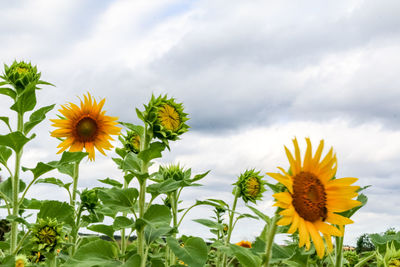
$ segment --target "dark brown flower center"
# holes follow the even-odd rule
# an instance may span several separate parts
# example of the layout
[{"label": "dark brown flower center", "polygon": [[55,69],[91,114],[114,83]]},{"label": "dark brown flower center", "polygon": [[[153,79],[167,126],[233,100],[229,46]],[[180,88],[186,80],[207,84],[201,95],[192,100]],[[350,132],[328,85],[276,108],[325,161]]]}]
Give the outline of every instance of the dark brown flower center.
[{"label": "dark brown flower center", "polygon": [[311,173],[307,172],[301,172],[294,177],[293,188],[292,203],[297,213],[305,220],[312,222],[316,221],[321,218],[325,220],[327,215],[326,202],[326,194],[325,189],[318,177]]},{"label": "dark brown flower center", "polygon": [[97,128],[98,130],[97,124],[95,120],[89,117],[85,117],[78,122],[76,126],[76,134],[79,139],[83,142],[88,141],[92,141],[96,135],[97,133]]}]

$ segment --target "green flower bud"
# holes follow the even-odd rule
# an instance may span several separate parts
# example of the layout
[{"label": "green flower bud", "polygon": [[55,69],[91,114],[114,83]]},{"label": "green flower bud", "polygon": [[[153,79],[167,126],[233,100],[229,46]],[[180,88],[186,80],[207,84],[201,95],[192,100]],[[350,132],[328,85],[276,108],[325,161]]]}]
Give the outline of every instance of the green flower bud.
[{"label": "green flower bud", "polygon": [[261,179],[264,177],[259,175],[260,172],[256,172],[253,168],[253,170],[247,170],[242,174],[239,176],[238,181],[234,184],[237,187],[233,190],[239,190],[239,197],[243,197],[242,198],[246,203],[249,201],[256,203],[256,200],[260,200],[262,197],[262,193],[266,191],[265,186],[264,187],[265,182]]},{"label": "green flower bud", "polygon": [[158,98],[152,97],[148,105],[145,105],[145,110],[143,114],[144,120],[149,124],[154,136],[158,138],[164,142],[164,143],[168,143],[168,140],[174,141],[179,139],[179,136],[188,130],[189,126],[184,123],[188,120],[187,114],[183,112],[183,104],[175,102],[174,98],[167,99],[166,95],[163,97],[159,96]]},{"label": "green flower bud", "polygon": [[37,223],[33,225],[32,230],[32,236],[31,240],[34,245],[34,251],[39,251],[37,252],[43,251],[52,253],[62,246],[62,242],[64,241],[65,234],[63,230],[63,224],[58,222],[56,218],[47,218],[45,219],[39,218]]},{"label": "green flower bud", "polygon": [[126,136],[123,136],[122,142],[127,152],[133,152],[137,155],[140,151],[140,136],[137,132],[133,131],[128,131]]},{"label": "green flower bud", "polygon": [[18,62],[14,61],[12,65],[9,67],[5,64],[4,76],[2,76],[3,79],[15,88],[18,94],[22,92],[26,88],[28,84],[33,83],[38,83],[41,75],[41,73],[38,73],[36,66],[32,66],[31,63],[26,63],[23,61]]},{"label": "green flower bud", "polygon": [[164,167],[160,166],[159,171],[163,180],[172,179],[173,179],[176,181],[181,181],[185,179],[188,174],[189,174],[189,176],[190,178],[190,173],[187,172],[189,171],[188,170],[184,170],[179,164],[175,165],[174,164],[170,164],[169,166]]},{"label": "green flower bud", "polygon": [[97,194],[97,190],[95,189],[89,189],[91,190],[85,189],[81,194],[80,199],[81,197],[81,202],[84,209],[88,210],[89,212],[93,212],[97,205],[98,206],[99,204],[99,200]]}]

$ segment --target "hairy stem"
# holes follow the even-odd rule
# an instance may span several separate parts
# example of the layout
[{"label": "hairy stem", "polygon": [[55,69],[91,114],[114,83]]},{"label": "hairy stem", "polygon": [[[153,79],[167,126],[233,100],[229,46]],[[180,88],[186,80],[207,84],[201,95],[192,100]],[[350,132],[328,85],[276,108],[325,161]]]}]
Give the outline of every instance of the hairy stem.
[{"label": "hairy stem", "polygon": [[[15,217],[19,215],[19,201],[18,197],[19,193],[19,178],[21,165],[20,165],[23,152],[22,147],[20,151],[16,153],[15,164],[15,169],[14,174],[12,178],[12,183],[13,195],[12,199],[13,205],[12,204],[13,209],[12,213]],[[12,223],[11,230],[10,251],[14,252],[17,246],[18,238],[18,222],[14,220]],[[23,115],[18,113],[18,131],[23,132]]]},{"label": "hairy stem", "polygon": [[276,234],[277,228],[277,223],[279,216],[280,218],[279,214],[276,213],[271,222],[271,224],[269,228],[269,231],[266,231],[266,245],[265,258],[264,267],[268,267],[270,262],[272,247],[273,243],[275,234]]},{"label": "hairy stem", "polygon": [[[234,201],[232,207],[232,208],[229,214],[229,219],[227,236],[225,240],[225,246],[228,246],[230,242],[231,235],[233,231],[232,227],[233,225],[234,214],[236,209],[237,202],[240,192],[238,188],[236,188],[235,193]],[[227,260],[227,256],[225,253],[223,256],[223,266],[227,266],[226,264]]]}]

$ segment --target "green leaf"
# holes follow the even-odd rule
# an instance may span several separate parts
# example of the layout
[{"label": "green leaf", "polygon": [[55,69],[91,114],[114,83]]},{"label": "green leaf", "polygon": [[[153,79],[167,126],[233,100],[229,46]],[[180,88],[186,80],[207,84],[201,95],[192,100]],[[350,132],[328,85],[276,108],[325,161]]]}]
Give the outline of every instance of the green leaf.
[{"label": "green leaf", "polygon": [[140,266],[141,262],[141,258],[139,254],[136,254],[132,256],[120,267],[127,267]]},{"label": "green leaf", "polygon": [[106,225],[102,224],[98,224],[96,225],[92,225],[87,227],[87,229],[88,229],[95,232],[101,233],[106,235],[112,239],[114,239],[114,230],[113,226]]},{"label": "green leaf", "polygon": [[18,216],[13,215],[9,215],[5,218],[9,221],[12,222],[14,221],[17,222],[21,224],[23,224],[29,228],[32,225],[29,223],[24,219]]},{"label": "green leaf", "polygon": [[38,218],[43,218],[45,219],[47,217],[52,218],[56,218],[59,222],[63,222],[68,225],[73,226],[74,224],[74,208],[65,202],[61,202],[52,200],[49,201],[45,201],[43,202],[39,212],[37,215]]},{"label": "green leaf", "polygon": [[126,171],[135,172],[139,172],[141,169],[141,161],[135,153],[131,152],[127,154],[123,161],[122,166],[123,171],[128,172]]},{"label": "green leaf", "polygon": [[94,267],[92,266],[101,267],[108,267],[119,266],[122,264],[116,260],[118,257],[118,249],[114,243],[103,240],[95,240],[79,247],[73,257],[68,260],[63,266],[67,267]]},{"label": "green leaf", "polygon": [[[206,264],[208,256],[208,249],[206,244],[202,238],[196,237],[189,237],[184,244],[184,247],[181,247],[179,243],[175,238],[171,237],[167,237],[167,242],[169,246],[175,255],[189,266],[194,267],[202,267]],[[259,265],[254,265],[251,267],[257,266],[261,266]]]},{"label": "green leaf", "polygon": [[47,178],[39,179],[35,181],[35,184],[41,183],[45,183],[57,185],[57,186],[65,188],[65,184],[59,179],[52,177],[51,178]]},{"label": "green leaf", "polygon": [[5,166],[7,166],[7,162],[11,155],[12,155],[12,151],[8,148],[6,146],[2,146],[1,144],[0,149],[0,163],[4,165]]},{"label": "green leaf", "polygon": [[77,163],[79,164],[83,158],[84,158],[89,154],[86,152],[72,152],[64,151],[61,158],[59,162],[60,165],[64,164],[73,163]]},{"label": "green leaf", "polygon": [[182,183],[182,181],[175,181],[175,180],[171,178],[159,183],[155,183],[148,186],[147,185],[146,191],[154,196],[156,196],[160,194],[171,192],[176,190],[180,188]]},{"label": "green leaf", "polygon": [[116,211],[129,212],[133,206],[139,194],[138,190],[135,188],[131,188],[121,189],[113,187],[114,188],[103,188],[98,190],[98,196],[105,206],[112,209]]},{"label": "green leaf", "polygon": [[56,168],[54,165],[55,165],[56,162],[53,162],[54,164],[47,164],[42,162],[38,162],[35,168],[28,168],[22,167],[23,172],[24,171],[28,171],[27,170],[31,171],[34,176],[34,180],[35,179],[48,172]]},{"label": "green leaf", "polygon": [[12,105],[10,109],[15,111],[22,115],[23,114],[28,111],[29,111],[33,110],[36,105],[36,94],[35,90],[36,90],[35,84],[29,84],[20,95],[18,95],[14,104]]},{"label": "green leaf", "polygon": [[133,220],[123,216],[120,216],[116,217],[113,223],[113,228],[115,231],[120,230],[126,228],[131,228],[135,226],[135,222]]},{"label": "green leaf", "polygon": [[58,165],[57,168],[60,173],[66,174],[70,176],[71,177],[75,176],[74,175],[74,164],[72,163],[68,164],[66,164]]},{"label": "green leaf", "polygon": [[0,88],[0,94],[6,95],[10,97],[15,100],[16,96],[16,92],[13,90],[9,88]]},{"label": "green leaf", "polygon": [[43,201],[42,201],[35,199],[30,199],[24,198],[24,199],[20,208],[25,209],[35,209],[39,210],[41,207]]},{"label": "green leaf", "polygon": [[154,227],[151,225],[146,225],[145,229],[144,230],[145,236],[145,240],[147,245],[151,245],[154,241],[161,237],[165,236],[169,233],[173,231],[173,230],[174,229],[167,224],[166,225],[155,227]]},{"label": "green leaf", "polygon": [[0,249],[2,250],[6,250],[10,248],[10,242],[0,241]]},{"label": "green leaf", "polygon": [[12,149],[17,153],[19,153],[22,149],[25,144],[33,138],[28,138],[22,133],[18,131],[17,132],[13,132],[6,135],[0,135],[0,145],[3,145],[8,147]]},{"label": "green leaf", "polygon": [[[9,202],[11,201],[13,195],[12,184],[12,180],[13,179],[9,178],[4,181],[0,183],[0,192],[1,192],[7,197]],[[19,192],[21,192],[25,189],[26,185],[21,179],[19,182]]]},{"label": "green leaf", "polygon": [[11,127],[9,123],[9,118],[7,117],[2,116],[1,118],[0,116],[0,120],[4,122],[10,130],[10,132],[11,130],[12,132]]},{"label": "green leaf", "polygon": [[46,117],[45,115],[54,108],[55,104],[47,106],[46,106],[39,109],[34,112],[30,115],[29,121],[24,124],[24,133],[27,134],[28,134],[31,129],[38,124],[43,121]]},{"label": "green leaf", "polygon": [[163,224],[169,224],[172,218],[171,213],[169,208],[164,205],[152,204],[147,210],[144,215],[144,219],[151,223],[154,227],[155,226]]},{"label": "green leaf", "polygon": [[240,262],[241,266],[248,267],[261,266],[261,262],[262,262],[260,258],[252,253],[250,250],[251,249],[246,248],[236,245],[230,245],[230,247],[233,252],[235,256],[238,260]]},{"label": "green leaf", "polygon": [[271,219],[266,215],[262,212],[257,209],[257,208],[247,205],[246,206],[254,212],[259,218],[263,220],[269,225],[271,223]]},{"label": "green leaf", "polygon": [[200,174],[194,176],[193,179],[190,180],[191,183],[195,182],[202,179],[203,178],[210,172],[210,170],[204,173]]},{"label": "green leaf", "polygon": [[203,225],[209,228],[214,229],[220,230],[222,231],[224,227],[222,224],[212,221],[208,219],[194,219],[196,220],[192,220]]},{"label": "green leaf", "polygon": [[121,125],[122,125],[130,130],[135,132],[139,134],[141,136],[143,136],[144,130],[143,126],[135,125],[130,123],[122,122],[117,122]]},{"label": "green leaf", "polygon": [[166,147],[166,145],[164,143],[160,142],[155,142],[151,143],[149,148],[140,152],[139,151],[138,158],[139,158],[143,160],[145,162],[149,162],[153,159],[162,157],[161,151],[162,153]]},{"label": "green leaf", "polygon": [[116,180],[108,178],[102,180],[100,179],[97,180],[101,182],[102,182],[102,183],[114,186],[120,188],[124,187],[123,186],[121,183]]}]

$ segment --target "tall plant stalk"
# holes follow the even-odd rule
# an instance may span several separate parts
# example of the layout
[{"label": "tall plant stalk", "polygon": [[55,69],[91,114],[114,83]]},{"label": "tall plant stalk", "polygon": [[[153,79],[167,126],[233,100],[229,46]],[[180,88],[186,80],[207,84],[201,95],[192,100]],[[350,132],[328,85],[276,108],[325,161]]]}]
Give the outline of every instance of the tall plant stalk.
[{"label": "tall plant stalk", "polygon": [[279,216],[280,218],[279,214],[276,213],[271,222],[271,224],[268,228],[269,231],[266,231],[266,245],[265,258],[264,267],[269,267],[270,258],[271,258],[272,247],[275,235],[277,230],[277,226],[276,221],[277,223]]},{"label": "tall plant stalk", "polygon": [[[234,200],[231,211],[229,213],[229,219],[227,236],[225,240],[225,246],[227,246],[229,245],[231,236],[233,229],[232,229],[235,210],[236,210],[237,203],[240,193],[239,189],[237,187],[235,190],[235,195]],[[227,259],[227,255],[225,254],[224,254],[222,262],[223,262],[223,266],[226,266]]]},{"label": "tall plant stalk", "polygon": [[[23,152],[23,151],[22,147],[20,151],[16,153],[15,162],[15,169],[12,181],[13,195],[12,199],[13,203],[12,206],[13,208],[12,213],[15,217],[19,215],[19,197],[18,199],[19,191],[19,178],[21,166],[20,163],[21,163],[21,159]],[[17,246],[18,240],[18,222],[14,220],[12,223],[11,230],[11,239],[10,250],[13,254],[13,252],[17,253],[15,250]],[[24,129],[23,116],[22,114],[18,113],[18,122],[17,127],[18,131],[22,133]]]},{"label": "tall plant stalk", "polygon": [[[124,227],[122,230],[121,228],[121,255],[124,255],[126,250],[127,243],[126,236],[126,232]],[[123,187],[124,189],[128,188],[128,184],[124,178],[124,183]],[[123,212],[123,216],[125,217],[127,216],[127,212]]]},{"label": "tall plant stalk", "polygon": [[75,247],[77,240],[79,229],[79,223],[81,212],[81,207],[77,213],[76,208],[76,198],[77,188],[79,176],[79,162],[75,162],[74,164],[73,183],[73,189],[70,204],[74,209],[74,222],[77,217],[76,223],[73,227],[72,232],[71,230],[72,235],[71,240],[74,245],[70,248],[69,252],[71,257],[74,255],[75,251]]},{"label": "tall plant stalk", "polygon": [[[336,259],[336,263],[335,265],[336,267],[340,267],[342,266],[343,256],[343,236],[339,236],[335,238]],[[343,230],[343,235],[344,233],[344,228]]]}]

